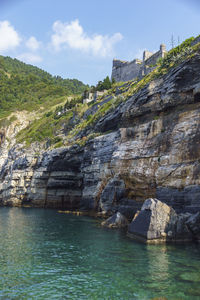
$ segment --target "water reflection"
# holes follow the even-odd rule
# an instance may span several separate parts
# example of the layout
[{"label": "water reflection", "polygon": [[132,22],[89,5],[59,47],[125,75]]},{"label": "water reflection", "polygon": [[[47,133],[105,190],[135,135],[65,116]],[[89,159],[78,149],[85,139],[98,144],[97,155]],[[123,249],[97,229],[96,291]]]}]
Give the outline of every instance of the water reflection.
[{"label": "water reflection", "polygon": [[156,246],[158,245],[147,245],[147,254],[149,263],[148,268],[149,272],[148,273],[150,278],[155,281],[159,280],[162,281],[168,280],[169,274],[169,261],[167,249],[166,245]]},{"label": "water reflection", "polygon": [[30,284],[30,277],[28,275],[33,264],[33,258],[31,254],[31,246],[29,242],[31,234],[31,227],[26,217],[20,209],[3,209],[3,207],[1,211],[0,226],[0,266],[1,288],[1,294],[2,290],[7,291],[10,296],[12,288],[16,286],[20,287],[24,284]]},{"label": "water reflection", "polygon": [[200,296],[199,284],[200,264],[200,250],[193,245],[187,246],[146,245],[135,242],[127,238],[123,232],[101,228],[95,219],[84,217],[79,217],[60,214],[53,210],[8,208],[0,208],[0,298],[5,299],[122,299],[150,299],[154,297],[165,297],[171,299],[192,299]]}]

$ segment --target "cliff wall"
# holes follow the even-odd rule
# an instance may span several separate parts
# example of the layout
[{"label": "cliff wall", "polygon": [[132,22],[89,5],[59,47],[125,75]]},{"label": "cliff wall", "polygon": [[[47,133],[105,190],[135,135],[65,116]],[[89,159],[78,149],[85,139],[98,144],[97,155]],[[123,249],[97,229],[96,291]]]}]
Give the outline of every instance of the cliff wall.
[{"label": "cliff wall", "polygon": [[195,55],[192,59],[187,60],[175,68],[170,70],[167,75],[148,84],[115,109],[104,116],[95,124],[93,130],[103,134],[87,142],[84,147],[76,146],[69,148],[62,148],[44,152],[37,155],[31,150],[19,150],[17,146],[13,146],[2,163],[0,178],[0,200],[2,205],[27,205],[71,209],[94,210],[108,215],[119,210],[130,219],[146,198],[154,197],[173,206],[178,211],[195,211],[200,210],[200,78],[200,55]]}]

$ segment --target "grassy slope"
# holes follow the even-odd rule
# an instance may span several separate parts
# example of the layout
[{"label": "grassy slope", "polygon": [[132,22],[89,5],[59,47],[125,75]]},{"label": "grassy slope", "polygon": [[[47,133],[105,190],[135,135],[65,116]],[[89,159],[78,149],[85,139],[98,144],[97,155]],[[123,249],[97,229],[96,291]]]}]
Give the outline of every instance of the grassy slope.
[{"label": "grassy slope", "polygon": [[0,56],[0,118],[7,116],[12,112],[18,110],[29,110],[27,111],[37,110],[41,108],[44,110],[65,100],[68,95],[82,93],[86,87],[83,83],[75,79],[63,79],[60,77],[53,77],[48,73],[38,68],[31,65],[28,65],[16,59]]},{"label": "grassy slope", "polygon": [[[170,69],[175,67],[183,61],[195,55],[200,49],[200,43],[192,47],[191,43],[195,38],[191,38],[182,43],[181,45],[169,51],[165,58],[158,61],[155,69],[150,73],[139,81],[131,81],[125,84],[121,83],[114,84],[112,88],[105,94],[114,96],[110,101],[102,105],[99,105],[98,110],[91,114],[86,119],[82,119],[83,113],[93,106],[101,102],[105,96],[99,99],[97,103],[83,104],[78,99],[75,105],[71,107],[68,104],[57,106],[56,109],[49,109],[45,111],[40,118],[34,121],[26,128],[21,131],[18,135],[18,141],[21,142],[25,141],[27,146],[36,141],[43,142],[48,141],[50,147],[57,147],[74,143],[78,143],[83,145],[88,139],[101,134],[93,131],[94,124],[103,116],[112,110],[113,110],[121,103],[125,101],[151,81],[162,76],[167,73]],[[80,139],[76,135],[85,128],[90,128],[90,134],[87,136]],[[116,88],[121,90],[121,95],[115,97]],[[61,134],[64,128],[68,135]]]}]

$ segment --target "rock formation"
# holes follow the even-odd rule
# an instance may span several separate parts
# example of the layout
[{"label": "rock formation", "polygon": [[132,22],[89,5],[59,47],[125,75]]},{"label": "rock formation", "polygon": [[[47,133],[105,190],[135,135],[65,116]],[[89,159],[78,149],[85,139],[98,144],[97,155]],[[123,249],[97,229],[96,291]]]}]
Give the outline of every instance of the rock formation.
[{"label": "rock formation", "polygon": [[110,217],[105,221],[104,221],[100,224],[104,227],[113,228],[125,228],[127,227],[129,223],[125,216],[124,216],[119,212],[117,212],[117,213]]},{"label": "rock formation", "polygon": [[[106,114],[97,121],[90,130],[101,133],[101,135],[88,141],[84,146],[75,146],[55,149],[50,151],[40,149],[38,154],[33,148],[25,149],[19,145],[13,144],[10,148],[1,146],[0,201],[2,205],[24,205],[70,209],[92,210],[110,216],[118,212],[122,213],[125,217],[131,220],[136,212],[140,209],[145,199],[150,198],[156,198],[172,207],[176,213],[195,213],[200,211],[200,79],[200,55],[196,54],[190,59],[186,60],[160,78],[152,81],[137,92],[129,96],[128,100]],[[188,220],[191,230],[196,231],[192,224],[192,220]],[[87,135],[87,130],[79,135]]]},{"label": "rock formation", "polygon": [[190,242],[194,240],[199,241],[200,235],[200,213],[192,214],[188,213],[182,214],[177,214],[174,209],[156,199],[147,199],[142,206],[141,210],[138,214],[133,220],[129,226],[128,231],[128,235],[136,239],[144,241],[148,243],[173,242]]}]

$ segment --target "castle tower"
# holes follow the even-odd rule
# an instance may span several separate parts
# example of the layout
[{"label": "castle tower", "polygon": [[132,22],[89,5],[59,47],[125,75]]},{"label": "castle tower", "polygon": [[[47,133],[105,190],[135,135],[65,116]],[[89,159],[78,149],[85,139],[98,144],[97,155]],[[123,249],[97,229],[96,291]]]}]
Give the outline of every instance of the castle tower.
[{"label": "castle tower", "polygon": [[165,44],[161,44],[160,47],[160,51],[162,59],[163,58],[167,52],[166,49],[166,45]]},{"label": "castle tower", "polygon": [[144,61],[151,57],[153,54],[152,52],[145,50],[143,53],[143,61]]}]

